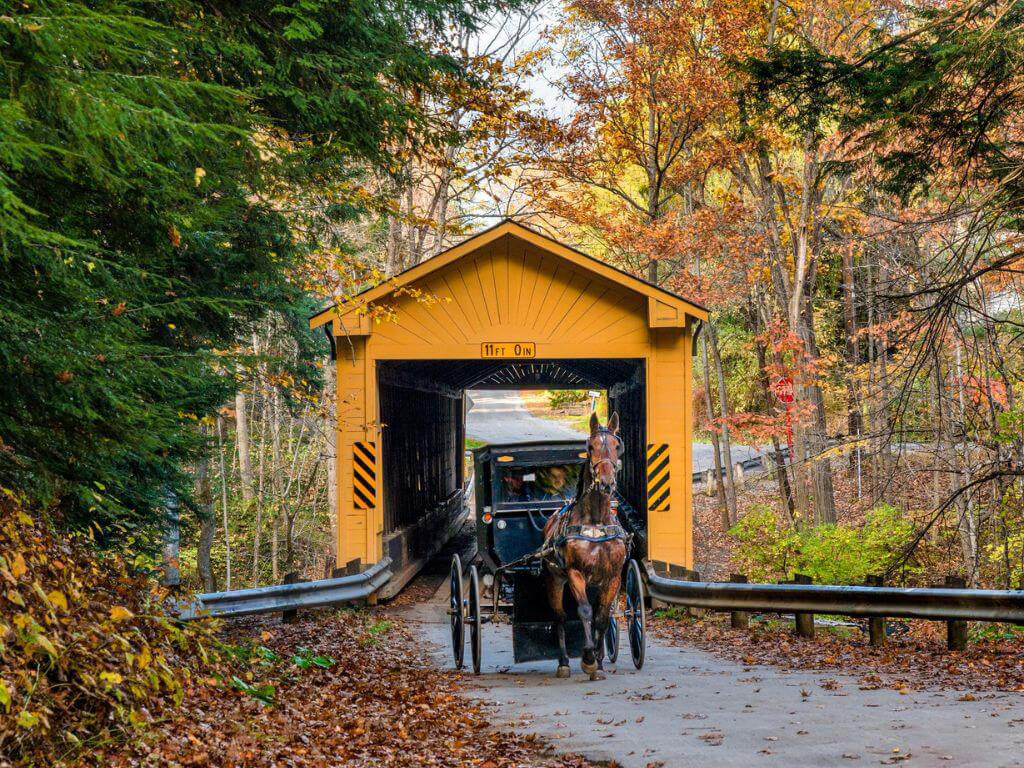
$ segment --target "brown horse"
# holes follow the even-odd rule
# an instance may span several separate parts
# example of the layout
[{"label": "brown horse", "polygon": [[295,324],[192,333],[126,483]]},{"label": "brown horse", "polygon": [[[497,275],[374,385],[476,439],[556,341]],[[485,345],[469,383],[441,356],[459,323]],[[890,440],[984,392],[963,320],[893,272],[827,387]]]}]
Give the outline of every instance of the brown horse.
[{"label": "brown horse", "polygon": [[[569,677],[570,671],[565,635],[564,586],[568,584],[577,603],[585,639],[581,667],[595,680],[603,666],[605,639],[612,607],[619,594],[621,576],[627,555],[628,540],[611,505],[623,446],[618,434],[618,416],[613,412],[606,427],[601,426],[596,414],[591,415],[586,461],[580,474],[575,501],[572,506],[547,521],[544,531],[545,549],[551,552],[544,558],[548,601],[556,616],[560,655],[557,677]],[[588,586],[596,602],[592,607],[588,594]]]}]

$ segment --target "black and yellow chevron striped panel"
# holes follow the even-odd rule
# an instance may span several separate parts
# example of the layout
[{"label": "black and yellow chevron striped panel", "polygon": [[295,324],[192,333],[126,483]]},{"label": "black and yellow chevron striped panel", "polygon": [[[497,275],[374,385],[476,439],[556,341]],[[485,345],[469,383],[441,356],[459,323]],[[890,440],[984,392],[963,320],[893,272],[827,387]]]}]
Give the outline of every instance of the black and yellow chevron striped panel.
[{"label": "black and yellow chevron striped panel", "polygon": [[671,487],[669,466],[670,462],[670,451],[667,443],[653,443],[647,445],[647,487],[648,511],[670,511],[670,495]]},{"label": "black and yellow chevron striped panel", "polygon": [[376,484],[377,462],[376,443],[368,441],[358,441],[353,444],[353,493],[354,507],[358,509],[370,509],[376,507]]}]

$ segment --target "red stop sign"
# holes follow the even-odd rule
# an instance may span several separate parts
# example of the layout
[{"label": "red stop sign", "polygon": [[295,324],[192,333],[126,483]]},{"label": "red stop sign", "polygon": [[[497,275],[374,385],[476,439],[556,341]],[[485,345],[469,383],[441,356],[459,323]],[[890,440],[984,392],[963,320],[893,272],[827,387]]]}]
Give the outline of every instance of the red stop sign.
[{"label": "red stop sign", "polygon": [[794,392],[792,379],[788,377],[781,377],[772,384],[772,390],[779,402],[785,404],[790,404],[794,402]]}]

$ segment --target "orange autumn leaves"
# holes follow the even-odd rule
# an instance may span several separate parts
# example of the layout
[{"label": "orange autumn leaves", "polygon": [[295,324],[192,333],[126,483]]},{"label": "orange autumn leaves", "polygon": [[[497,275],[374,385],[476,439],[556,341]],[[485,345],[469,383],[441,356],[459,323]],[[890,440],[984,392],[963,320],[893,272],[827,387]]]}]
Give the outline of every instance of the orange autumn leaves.
[{"label": "orange autumn leaves", "polygon": [[587,232],[609,249],[611,257],[639,272],[649,260],[671,260],[678,250],[670,240],[678,235],[679,217],[693,210],[692,190],[702,185],[711,170],[726,166],[732,147],[727,128],[735,119],[736,72],[731,62],[749,52],[758,9],[751,3],[704,3],[675,0],[657,3],[586,0],[567,4],[564,21],[551,32],[551,57],[565,74],[557,84],[572,110],[567,117],[539,123],[532,138],[537,173],[532,186],[541,206],[574,233]]},{"label": "orange autumn leaves", "polygon": [[141,726],[167,706],[180,702],[187,673],[181,669],[184,659],[202,656],[207,631],[198,627],[178,628],[163,617],[149,581],[140,571],[141,562],[130,563],[116,554],[96,552],[68,535],[58,536],[45,525],[29,516],[16,494],[0,488],[0,656],[0,753],[16,762],[53,765],[56,754],[69,754],[91,740],[112,738]]}]

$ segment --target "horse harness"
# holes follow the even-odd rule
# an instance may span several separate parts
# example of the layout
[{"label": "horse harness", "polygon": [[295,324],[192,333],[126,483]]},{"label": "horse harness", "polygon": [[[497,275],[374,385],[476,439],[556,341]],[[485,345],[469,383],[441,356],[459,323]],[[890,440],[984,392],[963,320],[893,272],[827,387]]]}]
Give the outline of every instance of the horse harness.
[{"label": "horse harness", "polygon": [[[625,544],[628,553],[633,535],[628,532],[619,524],[595,525],[565,525],[560,523],[559,530],[543,548],[538,555],[557,569],[564,571],[567,566],[565,557],[566,553],[566,544],[570,541],[585,541],[591,543],[599,543],[617,540],[622,540]],[[563,515],[563,520],[568,520],[568,507],[558,514]]]}]

